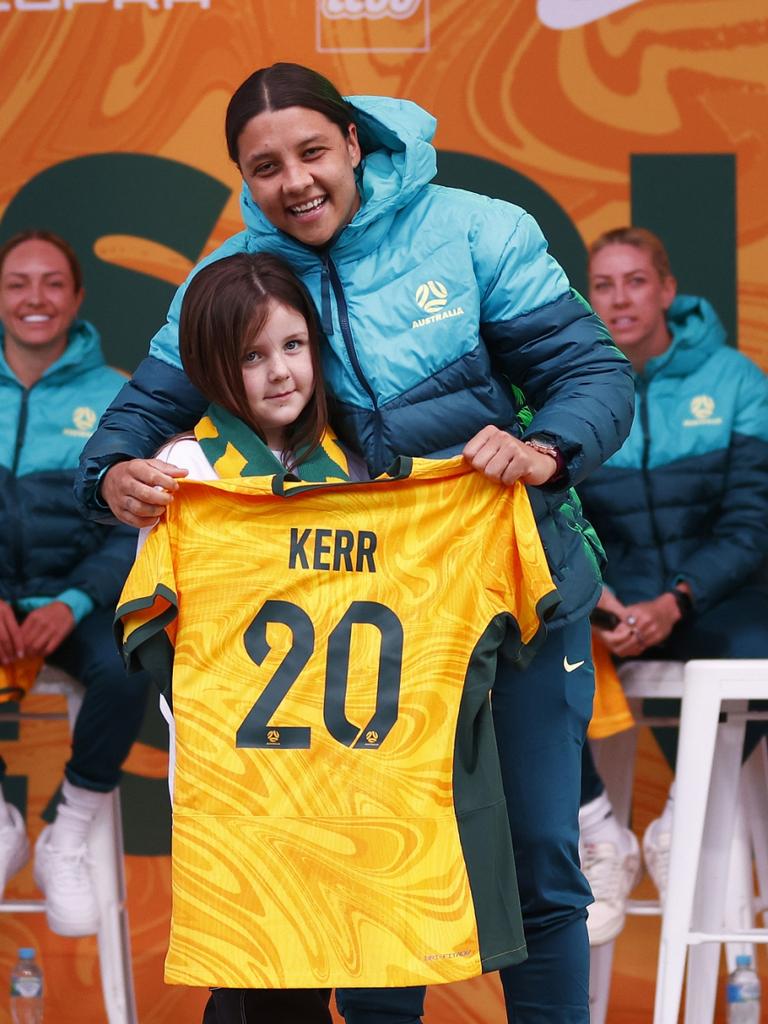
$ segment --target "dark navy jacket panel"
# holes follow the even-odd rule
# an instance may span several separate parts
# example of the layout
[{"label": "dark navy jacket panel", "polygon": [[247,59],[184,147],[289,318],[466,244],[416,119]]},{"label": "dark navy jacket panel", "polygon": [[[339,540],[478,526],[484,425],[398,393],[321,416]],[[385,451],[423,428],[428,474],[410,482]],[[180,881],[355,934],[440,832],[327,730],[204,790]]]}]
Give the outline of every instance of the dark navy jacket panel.
[{"label": "dark navy jacket panel", "polygon": [[568,462],[571,483],[578,483],[620,447],[633,413],[634,388],[630,364],[619,354],[602,322],[574,291],[556,301],[507,323],[483,324],[482,331],[494,359],[512,382],[525,381],[525,396],[535,414],[525,434],[547,436],[556,442]]},{"label": "dark navy jacket panel", "polygon": [[71,329],[66,350],[32,387],[26,389],[11,371],[2,354],[2,334],[0,338],[0,518],[0,599],[12,603],[32,598],[52,598],[74,589],[85,595],[93,606],[109,607],[115,603],[134,557],[137,532],[125,526],[108,527],[84,520],[72,491],[79,452],[126,376],[104,365],[98,334],[89,323],[77,320]]},{"label": "dark navy jacket panel", "polygon": [[135,555],[136,532],[125,526],[106,526],[84,520],[76,504],[73,493],[74,469],[32,473],[14,480],[7,467],[0,467],[0,522],[14,525],[4,528],[0,545],[0,598],[10,603],[27,597],[54,597],[66,590],[75,588],[88,595],[96,606],[109,607],[116,601]]},{"label": "dark navy jacket panel", "polygon": [[669,351],[649,363],[638,387],[638,410],[629,438],[620,451],[579,487],[586,512],[599,534],[608,555],[606,581],[624,603],[651,600],[683,579],[690,584],[697,609],[704,611],[741,586],[768,587],[768,385],[764,374],[741,354],[725,346],[725,334],[711,306],[704,300],[681,296],[672,306],[669,317],[673,340]]}]

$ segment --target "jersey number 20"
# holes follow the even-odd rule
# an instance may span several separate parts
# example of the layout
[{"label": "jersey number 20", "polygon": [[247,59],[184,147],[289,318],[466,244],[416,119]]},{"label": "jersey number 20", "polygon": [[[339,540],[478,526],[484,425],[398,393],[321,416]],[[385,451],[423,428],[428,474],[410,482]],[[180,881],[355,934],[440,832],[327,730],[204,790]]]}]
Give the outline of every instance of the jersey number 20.
[{"label": "jersey number 20", "polygon": [[[342,745],[369,749],[379,747],[397,720],[402,663],[403,629],[400,620],[388,607],[376,602],[353,601],[328,638],[323,705],[324,721],[329,733]],[[307,664],[315,649],[315,631],[311,619],[302,608],[288,601],[268,600],[262,607],[246,630],[243,639],[248,656],[259,666],[270,650],[266,635],[268,623],[282,623],[292,631],[292,645],[237,731],[236,746],[240,748],[310,748],[311,728],[303,726],[281,726],[270,721],[278,707]],[[346,698],[349,679],[349,661],[352,628],[356,623],[376,626],[381,636],[375,709],[368,723],[362,726],[350,722],[346,715]]]}]

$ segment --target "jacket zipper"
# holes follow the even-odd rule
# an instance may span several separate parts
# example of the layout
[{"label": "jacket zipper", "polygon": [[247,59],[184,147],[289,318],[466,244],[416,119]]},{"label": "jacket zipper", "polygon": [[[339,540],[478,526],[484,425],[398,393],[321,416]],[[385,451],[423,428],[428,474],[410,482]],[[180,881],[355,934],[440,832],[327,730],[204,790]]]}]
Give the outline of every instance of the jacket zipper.
[{"label": "jacket zipper", "polygon": [[351,332],[348,310],[343,288],[335,265],[329,255],[322,257],[325,271],[328,275],[338,308],[339,322],[345,347],[354,371],[359,383],[369,397],[375,409],[379,408],[376,396],[365,376],[358,358]]},{"label": "jacket zipper", "polygon": [[375,433],[377,439],[375,456],[377,465],[381,465],[384,461],[383,454],[383,432],[381,428],[381,416],[376,395],[363,372],[356,350],[351,330],[347,305],[343,287],[334,263],[327,253],[321,257],[323,265],[323,273],[329,279],[336,301],[341,332],[347,354],[358,382],[371,401],[378,428]]},{"label": "jacket zipper", "polygon": [[22,580],[23,558],[21,528],[21,517],[18,498],[18,486],[17,473],[27,428],[29,395],[30,389],[22,388],[22,398],[18,418],[17,429],[11,473],[12,500],[14,511],[11,516],[9,525],[10,543],[15,569],[15,580]]},{"label": "jacket zipper", "polygon": [[652,498],[652,492],[649,465],[651,439],[648,420],[647,383],[638,378],[636,389],[640,402],[640,419],[643,437],[642,464],[642,475],[654,543],[659,552],[664,579],[662,585],[666,585],[669,575],[661,534],[658,526],[655,507]]}]

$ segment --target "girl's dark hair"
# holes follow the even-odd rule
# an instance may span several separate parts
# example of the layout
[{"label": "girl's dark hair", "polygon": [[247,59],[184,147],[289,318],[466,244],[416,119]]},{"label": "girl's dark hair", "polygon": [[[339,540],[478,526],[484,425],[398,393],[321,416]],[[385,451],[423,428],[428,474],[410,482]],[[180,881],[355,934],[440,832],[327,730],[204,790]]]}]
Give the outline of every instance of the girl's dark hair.
[{"label": "girl's dark hair", "polygon": [[276,63],[269,67],[260,69],[249,76],[236,90],[228,105],[225,121],[225,131],[228,153],[233,163],[238,164],[238,144],[240,135],[248,122],[254,117],[266,111],[275,111],[293,107],[302,107],[322,114],[338,127],[346,138],[350,124],[355,122],[353,109],[329,80],[314,70],[294,63]]},{"label": "girl's dark hair", "polygon": [[328,423],[327,401],[320,360],[320,332],[312,298],[285,261],[269,253],[238,253],[207,264],[190,281],[182,302],[179,330],[179,345],[182,362],[189,379],[208,398],[245,422],[264,440],[263,431],[251,412],[243,381],[243,360],[249,345],[262,329],[269,314],[270,299],[296,311],[306,321],[314,378],[313,395],[297,420],[286,429],[286,448],[296,461],[302,461],[317,448]]},{"label": "girl's dark hair", "polygon": [[609,230],[600,235],[589,247],[588,252],[589,262],[599,252],[608,246],[618,244],[629,245],[647,252],[659,277],[663,281],[672,275],[668,253],[661,239],[651,231],[640,227],[627,226]]},{"label": "girl's dark hair", "polygon": [[81,289],[83,282],[81,265],[75,252],[68,242],[53,232],[41,229],[28,229],[17,233],[0,246],[0,274],[7,257],[15,248],[26,241],[37,240],[48,242],[58,248],[65,257],[71,270],[74,284],[74,290],[77,294]]}]

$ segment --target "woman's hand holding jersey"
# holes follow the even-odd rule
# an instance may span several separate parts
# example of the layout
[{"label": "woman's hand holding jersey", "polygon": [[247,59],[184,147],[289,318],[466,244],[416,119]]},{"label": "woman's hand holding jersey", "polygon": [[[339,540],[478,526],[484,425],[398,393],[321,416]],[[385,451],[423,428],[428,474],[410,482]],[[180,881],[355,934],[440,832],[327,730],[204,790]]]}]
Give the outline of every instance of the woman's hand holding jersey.
[{"label": "woman's hand holding jersey", "polygon": [[527,485],[543,485],[553,477],[558,469],[556,459],[535,449],[504,431],[492,425],[488,425],[476,434],[466,445],[463,450],[464,457],[474,469],[507,486],[511,486],[519,480]]},{"label": "woman's hand holding jersey", "polygon": [[153,525],[173,499],[173,492],[178,489],[177,479],[187,476],[187,471],[158,459],[132,459],[114,464],[106,473],[101,485],[101,496],[116,518],[127,525],[141,528]]}]

